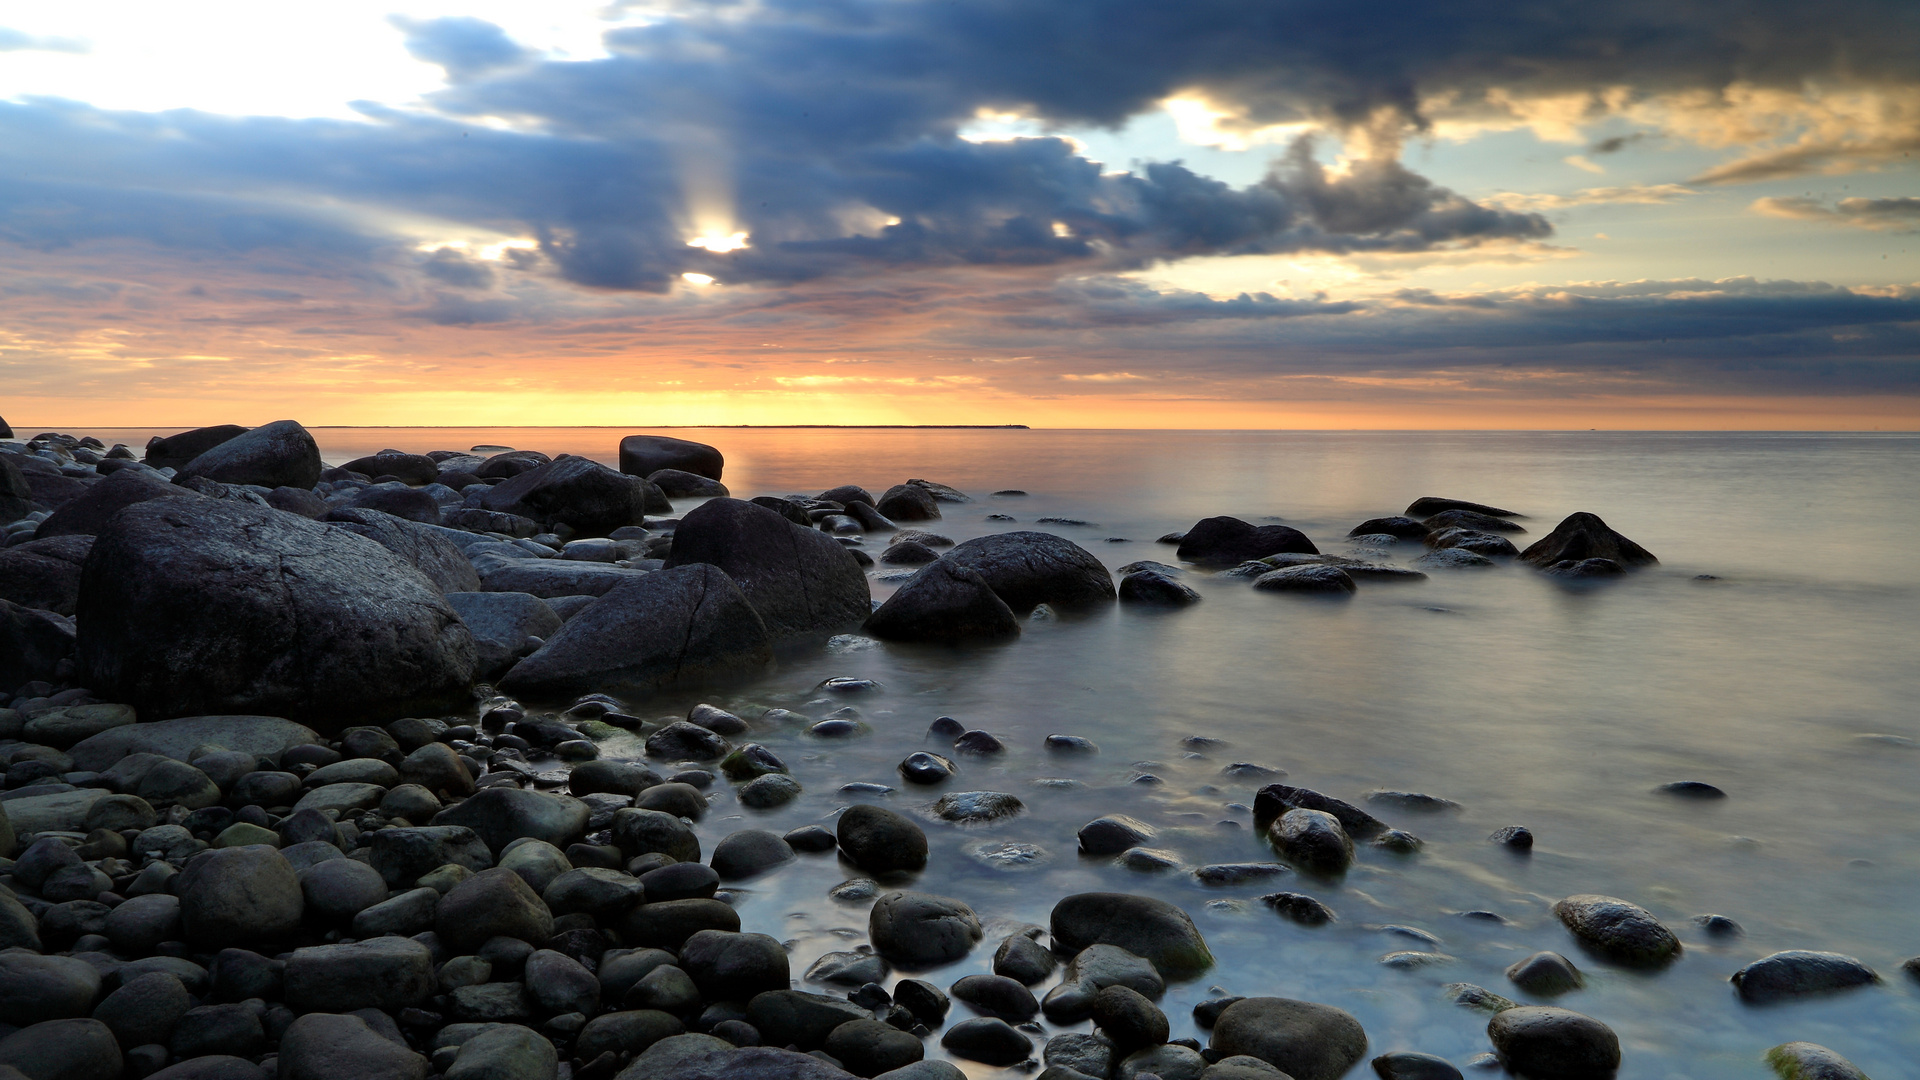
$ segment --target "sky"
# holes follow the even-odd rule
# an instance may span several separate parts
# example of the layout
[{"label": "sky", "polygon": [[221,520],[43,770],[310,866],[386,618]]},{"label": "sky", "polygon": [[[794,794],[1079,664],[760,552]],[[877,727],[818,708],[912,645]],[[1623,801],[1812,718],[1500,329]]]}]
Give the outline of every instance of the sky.
[{"label": "sky", "polygon": [[1912,430],[1920,427],[1920,8],[1910,0],[1455,0],[1447,4],[1376,0],[339,0],[319,7],[224,0],[0,0],[0,413],[18,428],[302,422],[387,425],[873,423],[1209,428],[1708,428]]}]

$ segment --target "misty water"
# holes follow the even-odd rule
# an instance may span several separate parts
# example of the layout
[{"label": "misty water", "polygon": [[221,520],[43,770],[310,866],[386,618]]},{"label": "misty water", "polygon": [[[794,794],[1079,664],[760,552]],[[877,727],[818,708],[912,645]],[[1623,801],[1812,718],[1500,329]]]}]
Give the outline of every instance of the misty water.
[{"label": "misty water", "polygon": [[[816,715],[852,705],[872,733],[834,742],[771,726],[752,734],[784,758],[807,791],[777,812],[743,810],[721,784],[699,832],[706,848],[735,828],[829,824],[841,807],[868,798],[913,814],[947,789],[1013,792],[1028,810],[1005,823],[969,830],[924,818],[933,858],[912,887],[965,899],[988,924],[988,938],[964,961],[924,976],[941,985],[989,967],[994,942],[1075,891],[1114,890],[1164,896],[1190,912],[1220,963],[1202,978],[1172,986],[1163,1004],[1178,1035],[1196,1035],[1189,1008],[1214,992],[1298,997],[1346,1008],[1364,1022],[1373,1053],[1419,1049],[1463,1064],[1488,1048],[1484,1015],[1448,1002],[1439,988],[1462,980],[1528,1002],[1502,970],[1538,949],[1564,952],[1586,973],[1587,987],[1552,1001],[1609,1023],[1624,1044],[1623,1078],[1759,1077],[1765,1048],[1796,1038],[1831,1046],[1874,1076],[1909,1075],[1920,1046],[1920,988],[1899,967],[1920,951],[1920,563],[1920,436],[1864,434],[1115,432],[759,429],[666,432],[720,446],[734,495],[812,493],[847,482],[878,491],[913,476],[950,484],[974,496],[926,527],[956,539],[1032,527],[1071,537],[1112,567],[1174,555],[1154,538],[1215,514],[1290,524],[1338,554],[1352,525],[1430,495],[1479,500],[1528,514],[1521,547],[1572,511],[1591,511],[1657,555],[1661,565],[1597,586],[1569,587],[1520,564],[1433,574],[1421,584],[1366,583],[1345,603],[1252,591],[1245,580],[1186,573],[1205,601],[1177,612],[1117,606],[1086,618],[1028,622],[1017,641],[977,648],[905,647],[845,639],[793,649],[754,680],[631,700],[633,713],[666,718],[704,699],[751,718],[774,706]],[[1298,875],[1210,889],[1179,870],[1147,875],[1076,853],[1075,831],[1094,817],[1119,811],[1148,822],[1186,865],[1273,860],[1248,811],[1259,782],[1222,776],[1234,761],[1285,769],[1288,781],[1362,804],[1426,842],[1410,857],[1366,846],[1341,880]],[[792,941],[796,976],[818,955],[864,942],[867,905],[832,902],[827,890],[857,873],[831,856],[805,856],[739,889],[744,927]],[[1649,908],[1681,936],[1686,953],[1659,973],[1620,969],[1581,951],[1547,906],[1570,893],[1614,894]],[[614,460],[620,429],[314,429],[330,463],[389,447],[412,452],[495,444]],[[1762,1008],[1741,1003],[1726,979],[1743,964],[1781,949],[1838,950],[1879,970],[1882,985]],[[941,715],[999,734],[1009,749],[997,759],[961,758],[957,779],[931,790],[903,783],[895,766],[914,750],[952,751],[925,731]],[[1256,899],[1279,888],[1314,895],[1339,915],[1332,925],[1305,928],[1279,917]],[[1374,789],[1423,792],[1459,802],[1457,811],[1410,815],[1363,802]],[[1682,801],[1653,790],[1675,780],[1705,780],[1729,793],[1721,802]],[[1403,971],[1377,961],[1401,949],[1445,953],[1449,963]],[[1509,824],[1531,828],[1538,846],[1521,856],[1486,839]],[[875,679],[880,689],[846,698],[814,689],[832,675]],[[1707,912],[1736,919],[1744,937],[1710,939],[1691,920]],[[1049,732],[1094,739],[1097,756],[1049,754]],[[149,431],[91,431],[139,448]],[[856,781],[897,788],[882,796],[841,793]],[[1459,916],[1469,909],[1499,912],[1506,926]],[[1392,560],[1408,564],[1422,549],[1403,543]],[[1035,525],[1046,516],[1090,524]]]}]

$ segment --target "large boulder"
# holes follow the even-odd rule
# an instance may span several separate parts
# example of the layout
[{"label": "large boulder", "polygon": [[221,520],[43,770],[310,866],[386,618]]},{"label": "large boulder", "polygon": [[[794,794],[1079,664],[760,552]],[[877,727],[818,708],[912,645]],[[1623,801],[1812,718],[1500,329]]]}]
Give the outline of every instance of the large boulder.
[{"label": "large boulder", "polygon": [[1608,1026],[1595,1019],[1565,1009],[1537,1006],[1523,1006],[1501,1011],[1488,1022],[1488,1035],[1500,1060],[1509,1071],[1527,1077],[1552,1077],[1558,1080],[1602,1080],[1613,1076],[1622,1059],[1618,1038]]},{"label": "large boulder", "polygon": [[904,584],[865,621],[864,630],[876,638],[895,641],[955,642],[1013,637],[1020,633],[1020,624],[1012,609],[979,572],[942,558],[928,564]]},{"label": "large boulder", "polygon": [[1303,533],[1284,525],[1254,525],[1233,517],[1219,516],[1201,520],[1187,531],[1177,549],[1178,558],[1205,567],[1228,567],[1282,553],[1319,554],[1317,547]]},{"label": "large boulder", "polygon": [[34,537],[41,539],[74,535],[94,535],[103,531],[110,519],[127,506],[160,498],[204,499],[198,492],[171,484],[162,474],[150,469],[126,468],[113,473],[92,486],[83,494],[65,503],[37,527]]},{"label": "large boulder", "polygon": [[1227,1007],[1215,1020],[1210,1047],[1222,1057],[1245,1055],[1265,1061],[1297,1080],[1338,1080],[1365,1056],[1368,1041],[1361,1025],[1351,1014],[1331,1006],[1283,998],[1245,998]]},{"label": "large boulder", "polygon": [[294,868],[277,849],[263,844],[210,850],[195,856],[178,878],[181,924],[189,942],[207,949],[256,942],[277,942],[297,933],[304,910],[304,893]]},{"label": "large boulder", "polygon": [[421,485],[431,483],[437,478],[441,466],[429,456],[390,451],[381,452],[349,461],[341,467],[376,480],[382,477],[390,477],[410,485]]},{"label": "large boulder", "polygon": [[202,453],[180,468],[175,483],[202,477],[225,484],[255,485],[270,488],[280,487],[311,488],[317,484],[324,467],[317,444],[309,432],[295,421],[285,420],[267,424],[223,442]]},{"label": "large boulder", "polygon": [[98,539],[83,572],[78,610],[80,670],[86,685],[102,696],[135,705],[143,714],[162,717],[224,712],[258,712],[298,719],[346,720],[432,714],[464,701],[476,661],[472,637],[430,579],[380,545],[347,531],[263,507],[210,499],[154,501],[128,507]]},{"label": "large boulder", "polygon": [[706,444],[664,436],[632,435],[622,439],[619,445],[619,464],[621,473],[643,477],[663,469],[679,470],[719,481],[723,478],[724,458],[720,451]]},{"label": "large boulder", "polygon": [[1212,966],[1214,960],[1202,936],[1184,911],[1167,901],[1151,897],[1114,893],[1083,893],[1069,896],[1056,903],[1051,915],[1050,929],[1056,948],[1073,954],[1093,944],[1113,945],[1150,960],[1162,974],[1173,978],[1190,977]]},{"label": "large boulder", "polygon": [[506,786],[497,786],[484,789],[435,815],[430,823],[434,826],[463,826],[472,830],[498,858],[507,844],[517,839],[532,838],[562,849],[585,833],[590,815],[590,807],[572,796]]},{"label": "large boulder", "polygon": [[1552,905],[1552,911],[1583,945],[1604,958],[1627,966],[1656,967],[1668,963],[1681,952],[1682,946],[1676,936],[1650,912],[1625,900],[1594,894],[1582,894],[1565,898]]},{"label": "large boulder", "polygon": [[434,969],[431,951],[416,939],[387,936],[345,944],[315,946],[297,949],[285,963],[284,992],[288,1005],[296,1011],[344,1013],[366,1008],[394,1011],[421,1004],[435,992]]},{"label": "large boulder", "polygon": [[671,505],[657,487],[640,477],[623,475],[587,458],[566,455],[491,487],[480,497],[480,508],[529,518],[548,526],[565,524],[581,537],[605,536],[620,527],[640,524],[646,512],[671,512]]},{"label": "large boulder", "polygon": [[1590,513],[1580,512],[1566,517],[1549,533],[1520,553],[1521,560],[1545,569],[1561,562],[1579,562],[1589,559],[1606,559],[1627,568],[1657,564],[1657,558],[1639,545],[1608,527],[1602,519]]},{"label": "large boulder", "polygon": [[510,869],[497,867],[481,871],[450,889],[436,910],[436,929],[440,938],[455,950],[472,951],[494,936],[505,936],[536,944],[544,943],[553,933],[553,919],[550,909],[519,874]]},{"label": "large boulder", "polygon": [[374,509],[342,509],[329,512],[325,520],[374,541],[414,567],[443,592],[476,592],[482,587],[478,575],[463,551],[443,536],[436,525],[427,525]]},{"label": "large boulder", "polygon": [[44,1022],[13,1032],[0,1041],[0,1076],[26,1077],[30,1080],[117,1080],[123,1067],[121,1050],[111,1029],[103,1022],[93,1019],[65,1019]]},{"label": "large boulder", "polygon": [[676,529],[667,568],[703,563],[717,566],[733,579],[762,618],[774,639],[838,630],[864,620],[870,610],[870,590],[863,571],[850,552],[824,533],[795,525],[766,507],[729,498],[711,500],[685,515]]},{"label": "large boulder", "polygon": [[71,620],[52,612],[24,607],[0,597],[0,691],[9,693],[29,681],[52,681],[58,678],[62,661],[72,657],[76,648],[75,628]]},{"label": "large boulder", "polygon": [[15,460],[18,455],[0,452],[0,525],[8,524],[25,517],[34,511],[34,501],[32,487]]},{"label": "large boulder", "polygon": [[896,965],[907,968],[928,968],[946,964],[964,957],[982,937],[984,932],[978,917],[969,906],[960,900],[917,892],[895,891],[881,895],[870,912],[869,937],[876,952]]},{"label": "large boulder", "polygon": [[517,663],[499,683],[504,692],[533,696],[559,696],[618,687],[647,690],[762,667],[772,660],[772,641],[762,615],[724,570],[711,565],[687,565],[645,574],[606,593],[560,627],[540,648]]},{"label": "large boulder", "polygon": [[278,1050],[278,1080],[338,1080],[349,1077],[359,1080],[426,1080],[429,1060],[395,1039],[388,1038],[359,1015],[311,1013],[294,1020],[282,1035]]},{"label": "large boulder", "polygon": [[278,765],[285,750],[319,741],[319,737],[311,728],[277,717],[245,715],[188,717],[112,728],[78,742],[68,752],[78,769],[97,772],[106,771],[126,755],[148,752],[186,762],[197,747],[212,745],[266,759]]},{"label": "large boulder", "polygon": [[445,597],[474,637],[477,657],[475,678],[490,681],[502,675],[520,659],[538,647],[530,638],[543,643],[563,626],[563,622],[543,598],[520,592],[449,591]]},{"label": "large boulder", "polygon": [[246,433],[249,429],[243,426],[229,424],[194,429],[166,437],[154,437],[145,448],[144,463],[155,469],[166,468],[179,469],[211,449]]},{"label": "large boulder", "polygon": [[25,607],[51,611],[68,617],[74,614],[78,596],[81,570],[94,541],[88,534],[37,539],[0,551],[0,598]]},{"label": "large boulder", "polygon": [[1015,612],[1025,613],[1042,604],[1058,609],[1086,608],[1115,600],[1116,593],[1111,574],[1095,556],[1070,540],[1052,534],[1033,531],[1018,531],[974,538],[955,547],[943,559],[979,573],[998,596]]},{"label": "large boulder", "polygon": [[0,1015],[5,1023],[26,1026],[52,1020],[85,1016],[90,1013],[101,990],[102,977],[98,969],[84,961],[64,956],[44,956],[18,949],[0,952]]}]

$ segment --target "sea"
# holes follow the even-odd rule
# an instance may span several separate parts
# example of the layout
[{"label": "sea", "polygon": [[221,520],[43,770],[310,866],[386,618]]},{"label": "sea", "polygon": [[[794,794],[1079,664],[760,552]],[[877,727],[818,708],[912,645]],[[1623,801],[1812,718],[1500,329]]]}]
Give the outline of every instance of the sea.
[{"label": "sea", "polygon": [[[922,976],[941,985],[987,968],[998,937],[1046,923],[1053,903],[1070,892],[1118,890],[1166,898],[1191,914],[1219,963],[1201,977],[1171,986],[1163,1003],[1177,1036],[1199,1036],[1190,1007],[1219,994],[1296,997],[1343,1007],[1364,1023],[1372,1054],[1415,1049],[1467,1064],[1488,1049],[1486,1015],[1452,1003],[1443,986],[1467,981],[1523,1002],[1561,1005],[1603,1020],[1621,1037],[1624,1080],[1762,1077],[1765,1049],[1792,1039],[1825,1044],[1876,1077],[1912,1076],[1920,1056],[1920,984],[1900,969],[1920,945],[1920,435],[1869,433],[1159,431],[725,428],[657,431],[718,446],[735,496],[809,494],[850,482],[874,491],[917,477],[969,493],[926,527],[954,539],[1036,528],[1073,539],[1113,569],[1138,560],[1177,561],[1160,538],[1214,514],[1297,527],[1329,553],[1345,553],[1350,528],[1428,495],[1471,500],[1525,513],[1521,547],[1572,512],[1590,511],[1658,556],[1659,565],[1599,584],[1569,585],[1514,562],[1402,584],[1366,583],[1345,603],[1253,591],[1245,580],[1186,570],[1203,602],[1170,612],[1118,605],[1085,617],[1032,620],[1008,643],[962,648],[888,645],[850,634],[788,650],[764,676],[630,701],[637,715],[669,718],[704,700],[750,718],[775,707],[816,715],[851,705],[869,729],[856,739],[824,741],[787,726],[755,732],[806,786],[799,800],[771,813],[743,809],[722,789],[698,831],[706,848],[733,829],[828,824],[850,803],[873,800],[926,820],[933,857],[912,888],[965,899],[988,925],[988,939],[963,961]],[[1355,867],[1337,879],[1294,873],[1237,886],[1206,887],[1189,870],[1206,864],[1274,860],[1249,811],[1260,781],[1227,774],[1236,762],[1284,770],[1287,780],[1368,807],[1425,843],[1411,856],[1362,846]],[[797,977],[818,956],[864,943],[867,904],[833,901],[828,891],[858,873],[832,856],[805,856],[737,889],[745,927],[789,941]],[[373,452],[505,446],[616,461],[621,428],[315,428],[330,463]],[[1584,892],[1618,896],[1652,910],[1685,942],[1681,958],[1657,972],[1623,969],[1584,952],[1548,911],[1555,899]],[[1787,948],[1844,952],[1878,971],[1879,985],[1764,1007],[1742,1003],[1728,978],[1745,963]],[[953,754],[927,727],[941,715],[999,735],[1008,749],[996,758],[960,758],[957,778],[933,790],[903,783],[896,766],[917,749]],[[1076,852],[1077,829],[1114,812],[1148,823],[1172,867],[1146,873]],[[1540,949],[1566,954],[1585,975],[1585,987],[1548,1001],[1524,994],[1502,972]],[[942,791],[1011,792],[1026,811],[1003,822],[967,829],[925,816]],[[1296,925],[1258,899],[1279,890],[1308,893],[1337,914],[1328,926]],[[1376,789],[1433,794],[1458,808],[1413,814],[1365,802]],[[1689,801],[1656,790],[1673,781],[1706,781],[1727,798]],[[1526,826],[1537,842],[1525,855],[1487,839],[1504,826]],[[1049,753],[1052,732],[1092,739],[1097,755]],[[1710,913],[1736,920],[1740,936],[1712,938],[1693,921]],[[841,675],[879,684],[852,698],[816,689]],[[76,431],[141,448],[155,430]],[[1432,955],[1414,967],[1380,961],[1405,951]],[[1390,559],[1409,564],[1421,549],[1403,543]],[[898,587],[873,571],[876,600]],[[1001,1071],[961,1061],[974,1078]],[[638,757],[638,743],[602,750]]]}]

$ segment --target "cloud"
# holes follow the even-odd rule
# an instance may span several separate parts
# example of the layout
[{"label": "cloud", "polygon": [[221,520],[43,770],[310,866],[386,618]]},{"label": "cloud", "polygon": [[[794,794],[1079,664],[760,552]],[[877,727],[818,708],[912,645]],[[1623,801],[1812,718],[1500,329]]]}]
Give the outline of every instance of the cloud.
[{"label": "cloud", "polygon": [[511,40],[502,28],[490,22],[467,16],[454,16],[420,20],[394,14],[389,21],[406,34],[405,45],[409,53],[421,61],[441,66],[451,80],[462,81],[472,79],[498,69],[513,66],[531,58],[535,54]]},{"label": "cloud", "polygon": [[0,25],[0,53],[16,51],[42,51],[83,54],[90,51],[87,43],[76,39],[57,37],[39,37]]},{"label": "cloud", "polygon": [[1581,189],[1570,195],[1549,194],[1501,193],[1490,197],[1485,201],[1490,205],[1515,210],[1538,212],[1565,209],[1578,206],[1613,204],[1661,205],[1698,194],[1695,190],[1679,184],[1659,183]]},{"label": "cloud", "polygon": [[1821,221],[1867,229],[1900,229],[1904,231],[1920,231],[1920,198],[1908,197],[1878,198],[1851,197],[1829,204],[1807,197],[1765,197],[1755,201],[1750,208],[1763,216],[1789,219]]}]

